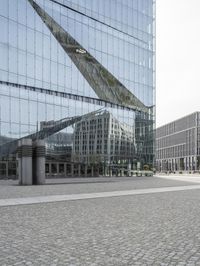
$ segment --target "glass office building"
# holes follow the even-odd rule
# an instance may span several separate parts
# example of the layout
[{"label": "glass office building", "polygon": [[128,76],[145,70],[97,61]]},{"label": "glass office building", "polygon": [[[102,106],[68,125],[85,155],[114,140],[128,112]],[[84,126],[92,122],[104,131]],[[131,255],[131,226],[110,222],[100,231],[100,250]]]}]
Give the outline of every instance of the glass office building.
[{"label": "glass office building", "polygon": [[[12,0],[0,0],[0,7],[0,144],[3,145],[41,130],[47,125],[51,127],[60,119],[82,115],[101,109],[112,114],[119,123],[130,127],[134,146],[131,156],[121,158],[114,153],[109,155],[99,148],[98,155],[99,161],[104,165],[120,165],[134,169],[137,165],[148,164],[152,166],[154,157],[155,86],[155,0],[149,0]],[[57,134],[46,139],[48,151],[53,154],[57,152],[68,151],[67,161],[75,162],[79,156],[73,147],[75,142],[74,135],[75,125],[71,125]],[[116,129],[110,124],[110,136],[115,143]],[[104,136],[97,133],[97,142],[104,146]],[[91,153],[91,149],[83,151]],[[88,122],[85,117],[86,127]],[[84,161],[76,161],[84,164]],[[2,160],[7,157],[3,155]]]}]

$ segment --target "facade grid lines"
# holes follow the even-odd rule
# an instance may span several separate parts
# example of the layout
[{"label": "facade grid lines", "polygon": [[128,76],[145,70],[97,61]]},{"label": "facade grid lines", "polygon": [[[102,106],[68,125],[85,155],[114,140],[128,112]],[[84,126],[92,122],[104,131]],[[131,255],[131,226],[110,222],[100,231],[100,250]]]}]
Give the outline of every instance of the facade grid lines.
[{"label": "facade grid lines", "polygon": [[[41,125],[53,121],[57,121],[63,118],[83,115],[102,108],[118,121],[119,125],[129,125],[133,130],[131,138],[132,147],[122,159],[116,160],[119,166],[123,164],[126,169],[136,167],[138,161],[141,165],[148,164],[153,168],[154,154],[155,101],[155,1],[151,0],[142,1],[134,0],[125,2],[121,0],[117,1],[109,0],[89,0],[82,2],[78,0],[61,1],[41,0],[0,0],[0,26],[2,30],[0,36],[0,145],[8,143],[40,130]],[[76,124],[61,131],[58,135],[46,140],[47,150],[52,154],[68,151],[65,160],[72,163],[75,149],[73,139]],[[36,5],[53,20],[81,47],[66,51],[42,17],[41,13],[37,13]],[[96,70],[104,83],[104,97],[97,93],[97,85],[101,88],[103,84],[97,84],[101,80],[89,82]],[[112,91],[118,91],[120,97],[116,98],[119,102],[106,96]],[[134,99],[136,104],[133,108],[127,104],[128,98],[125,92]],[[102,165],[109,156],[106,152],[102,157]],[[16,160],[12,155],[7,157],[0,160]],[[86,61],[80,61],[84,57],[92,62],[86,66]],[[72,58],[77,58],[77,65]],[[87,80],[85,73],[90,76]]]},{"label": "facade grid lines", "polygon": [[170,171],[174,172],[179,171],[196,171],[200,170],[200,130],[200,112],[196,112],[189,115],[165,125],[156,129],[156,163],[158,171]]}]

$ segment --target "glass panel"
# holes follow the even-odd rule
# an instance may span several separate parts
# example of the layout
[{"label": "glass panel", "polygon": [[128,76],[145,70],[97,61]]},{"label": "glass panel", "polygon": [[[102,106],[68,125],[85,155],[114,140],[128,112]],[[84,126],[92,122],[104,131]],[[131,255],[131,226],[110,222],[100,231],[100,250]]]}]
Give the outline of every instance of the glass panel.
[{"label": "glass panel", "polygon": [[26,36],[27,30],[26,32],[26,27],[21,25],[18,25],[18,48],[24,50],[26,50]]},{"label": "glass panel", "polygon": [[20,120],[22,124],[28,124],[29,122],[29,114],[28,110],[29,112],[28,104],[29,104],[27,100],[20,99],[20,118],[21,118]]},{"label": "glass panel", "polygon": [[[5,18],[0,16],[0,25],[1,29],[0,40],[1,43],[7,43],[8,41],[8,20]],[[1,7],[0,9],[1,11]]]},{"label": "glass panel", "polygon": [[18,73],[21,75],[25,76],[26,74],[26,53],[23,51],[18,50]]},{"label": "glass panel", "polygon": [[1,0],[0,16],[1,15],[5,17],[8,17],[8,5],[9,1],[7,0]]}]

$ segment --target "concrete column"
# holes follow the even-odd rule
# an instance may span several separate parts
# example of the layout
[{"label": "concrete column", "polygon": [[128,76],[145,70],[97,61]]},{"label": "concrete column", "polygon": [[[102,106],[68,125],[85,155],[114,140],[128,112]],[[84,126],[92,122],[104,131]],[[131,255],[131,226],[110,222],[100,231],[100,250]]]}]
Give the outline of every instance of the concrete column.
[{"label": "concrete column", "polygon": [[67,170],[66,163],[64,163],[64,176],[67,176]]},{"label": "concrete column", "polygon": [[80,178],[81,174],[81,166],[82,165],[78,164],[78,175]]},{"label": "concrete column", "polygon": [[105,171],[104,175],[107,176],[108,174],[108,168],[109,167],[105,166]]},{"label": "concrete column", "polygon": [[94,177],[94,166],[92,164],[91,169],[91,176]]},{"label": "concrete column", "polygon": [[43,140],[36,140],[33,145],[34,150],[33,155],[33,183],[36,185],[41,185],[45,183],[45,141]]},{"label": "concrete column", "polygon": [[71,163],[71,176],[74,176],[74,165],[75,164]]},{"label": "concrete column", "polygon": [[121,176],[121,172],[120,168],[118,168],[117,175],[119,178]]},{"label": "concrete column", "polygon": [[99,178],[99,165],[97,168],[97,174],[96,174]]},{"label": "concrete column", "polygon": [[110,169],[110,171],[109,176],[112,177],[112,169]]},{"label": "concrete column", "polygon": [[31,185],[33,184],[32,175],[32,140],[30,139],[22,139],[21,142],[21,167],[20,172],[21,170],[21,175],[20,184],[23,185]]},{"label": "concrete column", "polygon": [[195,171],[197,171],[197,160],[198,162],[197,156],[194,157],[195,163]]},{"label": "concrete column", "polygon": [[6,178],[9,178],[9,169],[8,171],[9,166],[9,162],[7,160],[6,162]]},{"label": "concrete column", "polygon": [[52,171],[51,166],[52,168],[51,163],[52,162],[49,162],[49,176],[52,176]]},{"label": "concrete column", "polygon": [[61,174],[59,172],[59,163],[56,164],[57,170],[56,168],[57,172],[57,175]]},{"label": "concrete column", "polygon": [[85,166],[85,170],[84,168],[85,173],[85,177],[87,177],[87,172],[88,168],[86,164]]},{"label": "concrete column", "polygon": [[18,163],[18,173],[19,185],[22,185],[22,169],[21,171],[22,163],[22,153],[21,144],[21,140],[19,140],[18,143],[17,157]]},{"label": "concrete column", "polygon": [[188,170],[187,169],[187,162],[185,156],[184,158],[184,171]]}]

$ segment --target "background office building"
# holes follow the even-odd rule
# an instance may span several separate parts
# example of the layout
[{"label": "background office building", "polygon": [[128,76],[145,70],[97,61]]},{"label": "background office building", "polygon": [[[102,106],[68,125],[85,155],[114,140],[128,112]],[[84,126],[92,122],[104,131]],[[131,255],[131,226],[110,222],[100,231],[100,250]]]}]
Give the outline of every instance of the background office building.
[{"label": "background office building", "polygon": [[158,171],[195,171],[200,170],[200,112],[196,112],[177,120],[158,128],[156,132],[156,162]]},{"label": "background office building", "polygon": [[[53,129],[63,119],[83,115],[100,110],[117,122],[116,126],[120,128],[117,135],[127,135],[123,138],[132,140],[131,147],[124,150],[123,158],[114,161],[116,165],[134,168],[138,162],[152,166],[154,157],[154,145],[155,107],[155,44],[155,2],[151,0],[86,0],[0,0],[0,7],[0,117],[0,153],[1,157],[0,176],[5,170],[5,163],[10,164],[15,162],[15,153],[11,156],[11,143],[18,139],[36,133]],[[72,124],[51,136],[46,135],[47,161],[58,163],[60,160],[65,167],[55,167],[54,172],[68,168],[71,174],[76,164],[75,158],[81,158],[78,163],[87,166],[88,160],[82,160],[82,155],[79,152],[83,143],[75,141],[76,137],[81,134],[78,128],[83,126],[84,120],[78,124]],[[98,155],[101,159],[101,165],[109,166],[111,160],[106,150],[102,149]],[[95,140],[100,141],[98,132],[96,130]],[[95,147],[93,156],[97,156],[97,151]],[[131,131],[122,129],[131,127]],[[110,136],[107,141],[111,143]],[[95,112],[90,115],[95,117]],[[88,122],[92,119],[88,116]],[[119,136],[118,142],[122,141]],[[38,135],[43,136],[47,133]]]}]

